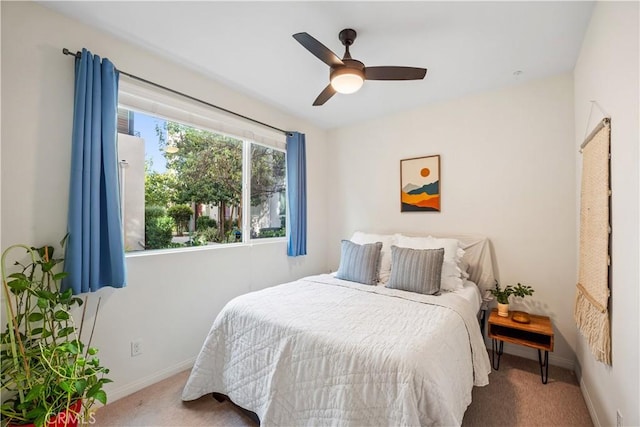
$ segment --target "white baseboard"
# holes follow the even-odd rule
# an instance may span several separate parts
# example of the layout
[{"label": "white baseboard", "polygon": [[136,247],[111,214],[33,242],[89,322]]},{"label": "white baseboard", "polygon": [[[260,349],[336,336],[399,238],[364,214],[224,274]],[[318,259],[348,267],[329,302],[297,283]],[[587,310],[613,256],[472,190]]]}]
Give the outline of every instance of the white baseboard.
[{"label": "white baseboard", "polygon": [[582,393],[593,424],[596,427],[601,427],[601,424],[596,413],[594,405],[592,401],[586,385],[582,377],[581,373],[576,372],[579,376],[579,380],[580,388]]},{"label": "white baseboard", "polygon": [[161,381],[171,376],[190,368],[194,365],[196,357],[193,357],[175,365],[154,373],[153,374],[128,384],[122,387],[110,390],[108,394],[109,398],[109,403],[111,403],[149,386]]},{"label": "white baseboard", "polygon": [[[504,346],[504,353],[513,355],[532,360],[538,361],[538,354],[536,349],[505,343]],[[556,355],[551,351],[549,354],[549,364],[551,365],[560,367],[574,371],[576,365],[574,360],[567,359]],[[485,342],[487,346],[488,351],[491,352],[491,340],[487,339]]]}]

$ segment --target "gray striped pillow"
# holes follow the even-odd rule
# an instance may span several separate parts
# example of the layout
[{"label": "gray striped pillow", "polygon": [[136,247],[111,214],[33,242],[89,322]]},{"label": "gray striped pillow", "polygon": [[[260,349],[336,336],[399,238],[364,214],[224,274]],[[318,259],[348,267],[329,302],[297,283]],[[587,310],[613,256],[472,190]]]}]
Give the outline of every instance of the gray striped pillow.
[{"label": "gray striped pillow", "polygon": [[359,245],[348,240],[341,240],[341,256],[340,265],[336,277],[339,279],[357,282],[369,285],[376,285],[378,279],[381,256],[382,242]]},{"label": "gray striped pillow", "polygon": [[444,248],[423,250],[406,248],[391,246],[392,258],[392,263],[391,276],[387,287],[390,288],[431,295],[438,294],[440,290],[441,277],[444,258]]}]

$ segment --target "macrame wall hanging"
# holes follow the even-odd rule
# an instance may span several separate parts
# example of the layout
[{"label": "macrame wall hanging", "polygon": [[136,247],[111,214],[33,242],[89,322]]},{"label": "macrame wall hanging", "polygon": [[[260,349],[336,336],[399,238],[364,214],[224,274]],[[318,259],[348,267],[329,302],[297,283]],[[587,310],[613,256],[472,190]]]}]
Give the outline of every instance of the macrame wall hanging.
[{"label": "macrame wall hanging", "polygon": [[579,330],[586,339],[596,360],[611,365],[611,336],[608,306],[610,294],[610,244],[611,228],[610,224],[611,212],[610,161],[610,143],[611,123],[609,118],[604,118],[585,140],[581,147],[582,157],[581,205],[580,214],[580,249],[579,270],[574,317]]}]

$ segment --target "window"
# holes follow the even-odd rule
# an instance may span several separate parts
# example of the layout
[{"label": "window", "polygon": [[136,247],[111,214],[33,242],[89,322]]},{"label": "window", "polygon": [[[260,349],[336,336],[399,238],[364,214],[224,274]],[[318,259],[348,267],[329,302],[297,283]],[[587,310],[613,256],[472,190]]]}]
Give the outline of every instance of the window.
[{"label": "window", "polygon": [[286,173],[285,152],[276,149],[255,144],[251,144],[251,189],[250,193],[251,207],[250,227],[251,231],[251,238],[285,237],[286,233],[285,223],[286,219]]},{"label": "window", "polygon": [[[286,165],[284,148],[213,130],[208,126],[200,126],[139,111],[126,105],[119,107],[118,145],[121,180],[122,212],[124,220],[126,252],[154,249],[176,248],[246,242],[255,239],[286,237]],[[190,121],[207,124],[205,118],[190,113]]]}]

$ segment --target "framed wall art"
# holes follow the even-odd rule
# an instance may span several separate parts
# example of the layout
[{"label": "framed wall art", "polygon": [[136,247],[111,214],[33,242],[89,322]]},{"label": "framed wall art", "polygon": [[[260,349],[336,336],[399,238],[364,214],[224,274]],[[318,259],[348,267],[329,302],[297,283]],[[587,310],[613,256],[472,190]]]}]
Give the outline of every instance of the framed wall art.
[{"label": "framed wall art", "polygon": [[400,160],[401,182],[401,212],[440,212],[440,155],[434,155]]}]

